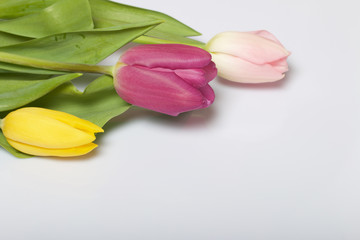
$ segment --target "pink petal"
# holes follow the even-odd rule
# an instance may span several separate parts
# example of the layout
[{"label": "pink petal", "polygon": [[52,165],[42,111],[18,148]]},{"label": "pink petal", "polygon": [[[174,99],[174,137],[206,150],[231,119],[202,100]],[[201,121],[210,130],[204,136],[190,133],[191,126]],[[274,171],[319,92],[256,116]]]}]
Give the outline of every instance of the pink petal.
[{"label": "pink petal", "polygon": [[207,84],[206,85],[199,89],[207,101],[206,102],[206,106],[207,106],[211,105],[214,101],[215,99],[215,95],[214,90],[209,86],[211,85]]},{"label": "pink petal", "polygon": [[149,45],[140,45],[132,48],[125,52],[122,56],[120,60],[125,63],[129,65],[139,65],[151,68],[162,67],[162,68],[177,69],[202,68],[207,65],[208,65],[211,60],[211,55],[206,51],[202,49],[195,47],[186,45],[178,44],[151,44]]},{"label": "pink petal", "polygon": [[271,64],[274,68],[275,69],[279,72],[282,73],[284,73],[288,71],[288,65],[286,59],[286,58],[282,59],[281,59],[277,61],[271,63]]},{"label": "pink petal", "polygon": [[247,33],[252,33],[261,37],[265,38],[283,46],[279,40],[271,33],[266,30],[259,30],[255,31],[250,31]]},{"label": "pink petal", "polygon": [[212,60],[208,65],[203,68],[205,72],[205,80],[206,78],[207,82],[209,82],[214,79],[217,75],[217,69],[215,64]]},{"label": "pink petal", "polygon": [[203,108],[208,106],[208,99],[203,95],[201,91],[187,83],[173,72],[155,71],[144,67],[124,66],[117,71],[115,78],[115,87],[120,97],[131,104],[163,113],[175,116],[182,112]]},{"label": "pink petal", "polygon": [[257,64],[263,64],[270,63],[288,56],[290,53],[284,47],[277,43],[272,40],[262,37],[252,33],[238,32],[225,32],[217,35],[212,39],[211,39],[207,45],[207,49],[212,53],[223,53],[241,58],[247,61]]},{"label": "pink petal", "polygon": [[178,69],[174,70],[175,73],[184,80],[190,84],[197,88],[202,87],[208,83],[210,81],[215,78],[217,74],[217,70],[215,64],[211,61],[207,66],[202,69]]},{"label": "pink petal", "polygon": [[217,53],[216,54],[212,54],[213,60],[216,64],[218,68],[218,75],[226,79],[237,82],[248,83],[256,83],[271,82],[279,80],[283,78],[284,74],[281,73],[270,64],[264,64],[258,65],[230,55]]},{"label": "pink petal", "polygon": [[193,86],[197,88],[203,86],[209,82],[205,79],[205,71],[202,69],[177,69],[179,70],[174,70],[175,74],[177,75],[185,81]]}]

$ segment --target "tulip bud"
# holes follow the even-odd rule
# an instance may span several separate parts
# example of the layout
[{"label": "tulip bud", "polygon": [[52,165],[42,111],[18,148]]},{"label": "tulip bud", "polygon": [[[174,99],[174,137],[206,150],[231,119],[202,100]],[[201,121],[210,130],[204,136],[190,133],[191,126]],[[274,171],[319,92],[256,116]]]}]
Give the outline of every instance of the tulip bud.
[{"label": "tulip bud", "polygon": [[16,110],[8,114],[1,122],[0,126],[4,135],[11,146],[20,151],[31,155],[42,156],[54,156],[67,157],[83,155],[93,150],[97,145],[92,143],[95,139],[94,133],[103,132],[102,128],[86,120],[81,119],[73,115],[58,111],[41,108],[29,107]]},{"label": "tulip bud", "polygon": [[114,82],[115,88],[120,97],[131,104],[170,115],[176,116],[180,113],[197,109],[205,108],[212,104],[215,97],[214,92],[208,83],[217,76],[217,70],[214,63],[211,60],[211,55],[204,50],[199,48],[185,45],[175,44],[160,44],[158,45],[142,45],[131,48],[122,56],[114,71]]},{"label": "tulip bud", "polygon": [[284,74],[288,69],[287,58],[290,54],[272,34],[266,31],[255,31],[253,32],[225,32],[218,34],[207,43],[206,48],[212,55],[213,59],[218,69],[218,75],[231,81],[247,83],[254,83],[273,82],[281,79],[286,75]]}]

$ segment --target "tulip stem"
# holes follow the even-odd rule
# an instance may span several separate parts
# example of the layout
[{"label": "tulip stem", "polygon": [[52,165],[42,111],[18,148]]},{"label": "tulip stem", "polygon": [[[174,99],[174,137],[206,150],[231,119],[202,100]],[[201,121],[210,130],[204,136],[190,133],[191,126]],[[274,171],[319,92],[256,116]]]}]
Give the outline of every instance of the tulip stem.
[{"label": "tulip stem", "polygon": [[99,73],[106,74],[112,76],[113,74],[113,66],[95,65],[86,64],[72,63],[68,63],[52,61],[29,57],[5,52],[0,52],[0,61],[3,62],[19,65],[37,68],[52,70],[64,71],[69,72],[80,72],[95,73]]}]

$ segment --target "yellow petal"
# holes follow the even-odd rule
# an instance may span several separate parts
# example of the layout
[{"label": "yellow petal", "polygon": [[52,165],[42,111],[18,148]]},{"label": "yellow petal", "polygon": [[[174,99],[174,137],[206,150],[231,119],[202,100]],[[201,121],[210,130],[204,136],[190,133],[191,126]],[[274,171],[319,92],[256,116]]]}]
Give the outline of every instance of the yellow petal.
[{"label": "yellow petal", "polygon": [[29,107],[27,108],[22,108],[21,111],[31,112],[52,118],[67,124],[68,125],[78,129],[94,133],[101,132],[103,132],[103,129],[91,122],[80,118],[70,114],[64,112],[53,110],[42,108],[33,107]]},{"label": "yellow petal", "polygon": [[21,143],[8,139],[9,144],[19,151],[32,155],[39,156],[50,156],[67,157],[71,157],[84,155],[88,153],[98,146],[97,145],[93,143],[71,148],[59,149],[50,149],[33,146],[22,143]]},{"label": "yellow petal", "polygon": [[44,148],[70,148],[87,144],[95,140],[95,134],[77,129],[65,123],[45,115],[39,112],[28,109],[21,111],[22,109],[10,113],[3,119],[2,130],[6,138],[15,141]]}]

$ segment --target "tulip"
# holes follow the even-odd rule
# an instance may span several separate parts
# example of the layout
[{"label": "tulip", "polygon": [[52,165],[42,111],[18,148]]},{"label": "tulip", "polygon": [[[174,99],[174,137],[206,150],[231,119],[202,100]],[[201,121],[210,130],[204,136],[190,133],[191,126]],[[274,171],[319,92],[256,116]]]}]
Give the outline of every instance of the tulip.
[{"label": "tulip", "polygon": [[215,97],[214,92],[208,83],[217,76],[217,70],[210,53],[202,49],[197,47],[179,44],[151,44],[137,46],[130,49],[120,58],[118,63],[114,66],[108,66],[59,62],[40,59],[0,51],[0,61],[8,63],[45,69],[72,72],[79,72],[100,73],[109,75],[114,78],[114,85],[117,92],[125,101],[134,105],[170,115],[175,116],[183,112],[209,107],[213,102]]},{"label": "tulip", "polygon": [[175,116],[183,112],[209,107],[213,102],[215,97],[214,92],[208,83],[217,76],[217,70],[214,63],[211,60],[211,55],[205,50],[195,47],[177,44],[163,44],[157,45],[142,45],[134,47],[130,49],[122,55],[114,71],[114,85],[117,92],[121,98],[134,105],[170,115]]},{"label": "tulip", "polygon": [[97,145],[92,143],[95,139],[94,133],[103,132],[101,128],[91,122],[79,118],[70,114],[58,111],[41,108],[29,107],[16,110],[10,113],[1,121],[0,126],[4,135],[11,146],[20,151],[29,154],[39,156],[54,156],[67,157],[83,155],[93,150]]},{"label": "tulip", "polygon": [[284,74],[288,69],[287,58],[290,54],[276,38],[270,33],[266,31],[254,31],[252,32],[225,32],[218,34],[209,41],[206,46],[205,49],[211,53],[213,61],[215,62],[218,69],[218,75],[221,77],[231,81],[246,83],[254,83],[273,82],[284,78],[285,74]]}]

